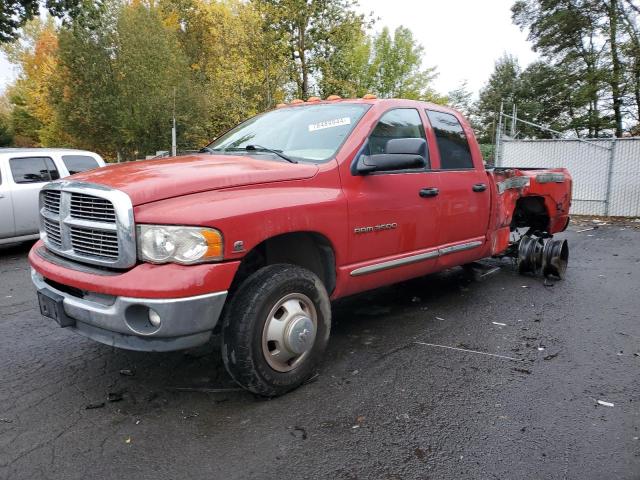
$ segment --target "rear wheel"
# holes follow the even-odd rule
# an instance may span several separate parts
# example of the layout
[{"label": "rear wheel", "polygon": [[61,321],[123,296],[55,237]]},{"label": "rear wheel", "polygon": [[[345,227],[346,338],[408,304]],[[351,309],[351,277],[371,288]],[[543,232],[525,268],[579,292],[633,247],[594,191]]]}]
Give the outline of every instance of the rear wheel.
[{"label": "rear wheel", "polygon": [[266,396],[277,396],[296,388],[312,375],[327,345],[330,331],[331,315],[329,297],[323,284],[315,274],[296,265],[278,264],[264,267],[245,280],[234,295],[226,311],[222,329],[223,344],[222,349],[224,363],[232,378],[243,387],[254,393]]}]

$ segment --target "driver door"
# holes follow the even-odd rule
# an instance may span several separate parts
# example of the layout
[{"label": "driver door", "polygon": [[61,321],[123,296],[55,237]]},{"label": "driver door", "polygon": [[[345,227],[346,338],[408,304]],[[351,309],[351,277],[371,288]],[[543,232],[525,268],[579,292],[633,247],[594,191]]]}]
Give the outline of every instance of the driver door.
[{"label": "driver door", "polygon": [[[438,237],[438,175],[429,171],[429,160],[426,168],[378,172],[367,175],[352,175],[343,185],[349,209],[349,252],[350,274],[357,291],[423,274],[435,267],[437,256],[429,253],[436,250]],[[370,134],[363,154],[370,155],[385,153],[388,140],[400,138],[421,138],[426,139],[422,116],[416,108],[396,108],[384,113]],[[430,190],[436,195],[420,195],[426,190]]]}]

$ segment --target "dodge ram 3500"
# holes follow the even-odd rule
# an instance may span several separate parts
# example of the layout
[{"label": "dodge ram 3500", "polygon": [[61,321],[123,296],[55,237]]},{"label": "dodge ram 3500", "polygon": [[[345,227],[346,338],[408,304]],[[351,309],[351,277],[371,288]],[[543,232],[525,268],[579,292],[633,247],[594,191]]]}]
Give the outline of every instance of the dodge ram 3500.
[{"label": "dodge ram 3500", "polygon": [[206,146],[199,154],[116,165],[46,184],[40,195],[41,238],[28,254],[42,314],[93,340],[121,348],[148,351],[169,351],[202,345],[220,330],[224,364],[235,381],[250,391],[267,396],[280,395],[300,385],[313,373],[328,343],[331,321],[331,300],[494,256],[514,256],[521,271],[563,276],[568,258],[567,242],[550,238],[568,226],[572,179],[565,169],[486,168],[470,125],[457,111],[434,104],[407,100],[334,99],[293,102],[247,120]]}]

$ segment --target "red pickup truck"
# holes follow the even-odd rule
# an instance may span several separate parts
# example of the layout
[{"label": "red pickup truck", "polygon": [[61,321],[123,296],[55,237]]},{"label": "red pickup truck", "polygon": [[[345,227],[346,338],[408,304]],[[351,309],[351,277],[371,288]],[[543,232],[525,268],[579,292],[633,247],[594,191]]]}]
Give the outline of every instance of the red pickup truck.
[{"label": "red pickup truck", "polygon": [[29,252],[33,281],[37,288],[41,312],[66,327],[99,342],[128,349],[154,351],[185,349],[206,343],[214,331],[221,331],[223,360],[232,378],[250,391],[267,396],[280,395],[298,386],[312,374],[328,342],[331,322],[331,300],[493,256],[516,256],[520,270],[562,276],[568,257],[567,242],[550,238],[567,227],[571,200],[571,177],[565,169],[486,169],[471,127],[456,110],[415,100],[335,99],[328,100],[296,101],[250,119],[225,134],[194,155],[116,165],[50,183],[42,190],[40,199],[41,239]]}]

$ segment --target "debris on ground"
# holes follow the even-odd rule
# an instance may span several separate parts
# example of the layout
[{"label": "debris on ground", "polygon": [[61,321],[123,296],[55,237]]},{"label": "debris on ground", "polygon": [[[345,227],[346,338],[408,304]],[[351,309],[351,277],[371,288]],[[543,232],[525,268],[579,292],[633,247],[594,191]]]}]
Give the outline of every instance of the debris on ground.
[{"label": "debris on ground", "polygon": [[492,324],[499,326],[506,326],[506,324],[504,323],[497,322],[493,321]]},{"label": "debris on ground", "polygon": [[120,391],[121,392],[109,392],[107,395],[107,401],[110,402],[117,402],[122,401],[124,397],[123,396],[124,392]]},{"label": "debris on ground", "polygon": [[435,319],[440,321],[444,321],[445,319],[441,317],[435,317]]},{"label": "debris on ground", "polygon": [[[290,433],[292,436],[297,437],[299,436],[302,440],[306,440],[308,437],[306,430],[303,427],[295,426],[291,429]],[[297,434],[299,433],[300,435]]]},{"label": "debris on ground", "polygon": [[557,353],[547,355],[542,359],[546,360],[550,360],[558,356],[559,352],[555,352]]},{"label": "debris on ground", "polygon": [[531,370],[523,368],[513,368],[514,371],[526,374],[530,374],[532,373]]},{"label": "debris on ground", "polygon": [[132,370],[128,369],[122,369],[119,371],[120,375],[127,376],[134,376],[135,374]]},{"label": "debris on ground", "polygon": [[610,407],[614,407],[614,403],[609,402],[602,400],[597,400],[597,403],[600,405]]},{"label": "debris on ground", "polygon": [[125,440],[126,445],[127,444],[130,444],[132,441],[131,437],[127,437]]},{"label": "debris on ground", "polygon": [[576,233],[581,233],[594,230],[598,228],[599,227],[589,227],[591,228],[580,229],[582,230],[577,230]]},{"label": "debris on ground", "polygon": [[89,410],[90,409],[95,409],[102,408],[105,406],[105,402],[97,401],[98,402],[93,402],[86,405],[85,408],[85,409]]},{"label": "debris on ground", "polygon": [[416,296],[414,296],[411,301],[413,302],[411,303],[417,303],[421,302],[421,298]]},{"label": "debris on ground", "polygon": [[171,390],[182,392],[189,392],[212,393],[222,393],[243,391],[243,389],[238,387],[239,388],[220,388],[198,387],[176,387]]},{"label": "debris on ground", "polygon": [[14,421],[8,418],[0,418],[0,423],[11,423]]},{"label": "debris on ground", "polygon": [[515,361],[520,361],[520,359],[503,355],[495,354],[484,352],[463,348],[449,346],[415,341],[417,342],[413,342],[418,345],[429,346],[459,351],[489,356]]}]

